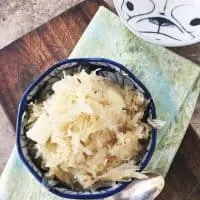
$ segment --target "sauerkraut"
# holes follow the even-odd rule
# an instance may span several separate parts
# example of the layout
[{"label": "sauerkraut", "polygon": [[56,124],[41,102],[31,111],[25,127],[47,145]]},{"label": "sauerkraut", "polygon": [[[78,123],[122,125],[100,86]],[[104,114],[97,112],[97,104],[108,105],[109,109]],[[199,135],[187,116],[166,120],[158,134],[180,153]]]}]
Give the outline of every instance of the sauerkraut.
[{"label": "sauerkraut", "polygon": [[147,123],[142,121],[147,104],[147,102],[142,93],[127,86],[123,88],[109,80],[101,76],[97,76],[95,72],[88,74],[84,71],[72,76],[64,74],[64,78],[54,83],[52,87],[54,93],[41,103],[34,102],[30,103],[31,113],[27,123],[30,127],[26,133],[27,137],[36,142],[37,156],[42,157],[42,166],[48,169],[47,177],[57,177],[59,180],[72,186],[78,184],[85,189],[91,189],[96,183],[100,182],[109,181],[114,182],[139,176],[135,166],[138,154],[143,149],[140,140],[146,140],[148,139],[151,128]]}]

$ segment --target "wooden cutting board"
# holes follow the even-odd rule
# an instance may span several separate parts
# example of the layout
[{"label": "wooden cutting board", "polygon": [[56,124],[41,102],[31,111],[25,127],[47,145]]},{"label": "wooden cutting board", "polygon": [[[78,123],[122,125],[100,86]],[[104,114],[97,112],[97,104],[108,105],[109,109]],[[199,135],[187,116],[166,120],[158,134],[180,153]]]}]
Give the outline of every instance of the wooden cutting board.
[{"label": "wooden cutting board", "polygon": [[[0,51],[0,102],[3,106],[13,125],[15,124],[18,103],[26,87],[40,74],[53,64],[69,55],[79,39],[100,5],[108,7],[102,0],[88,0],[62,14],[35,30],[29,33]],[[200,158],[199,154],[200,150],[200,139],[192,126],[189,126],[187,133],[179,151],[170,169],[166,182],[166,187],[158,199],[161,200],[200,200]],[[191,47],[173,49],[178,53],[198,63],[200,60],[197,59],[200,54],[199,44]],[[195,119],[198,123],[198,109]],[[194,49],[196,53],[193,53]]]}]

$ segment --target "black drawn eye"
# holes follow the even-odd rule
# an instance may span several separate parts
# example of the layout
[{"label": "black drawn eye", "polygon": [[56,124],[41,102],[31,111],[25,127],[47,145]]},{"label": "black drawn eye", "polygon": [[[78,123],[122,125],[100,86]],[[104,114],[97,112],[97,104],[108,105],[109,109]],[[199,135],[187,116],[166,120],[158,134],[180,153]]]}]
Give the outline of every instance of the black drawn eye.
[{"label": "black drawn eye", "polygon": [[193,18],[195,19],[191,20],[190,25],[192,26],[196,26],[200,25],[200,18]]},{"label": "black drawn eye", "polygon": [[129,11],[133,11],[134,10],[134,6],[132,2],[128,1],[127,1],[126,5]]}]

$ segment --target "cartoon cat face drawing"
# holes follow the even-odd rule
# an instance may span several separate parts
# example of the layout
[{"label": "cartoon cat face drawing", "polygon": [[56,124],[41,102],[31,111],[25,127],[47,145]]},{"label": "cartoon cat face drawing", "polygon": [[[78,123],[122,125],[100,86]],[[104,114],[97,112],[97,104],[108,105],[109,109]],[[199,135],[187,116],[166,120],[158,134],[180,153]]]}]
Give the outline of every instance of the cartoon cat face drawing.
[{"label": "cartoon cat face drawing", "polygon": [[194,40],[198,37],[200,37],[200,0],[119,0],[117,3],[121,14],[123,18],[128,24],[129,26],[133,27],[134,31],[138,33],[141,37],[145,38],[149,38],[151,41],[162,44],[162,41],[168,42],[169,44],[174,42],[178,43],[184,41],[190,41]]}]

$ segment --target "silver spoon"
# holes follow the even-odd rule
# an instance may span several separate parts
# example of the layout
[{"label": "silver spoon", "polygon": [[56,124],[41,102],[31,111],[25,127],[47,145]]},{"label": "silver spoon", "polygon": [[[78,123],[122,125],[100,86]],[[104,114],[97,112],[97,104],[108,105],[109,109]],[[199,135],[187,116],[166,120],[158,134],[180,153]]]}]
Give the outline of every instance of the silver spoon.
[{"label": "silver spoon", "polygon": [[123,190],[109,199],[110,200],[154,200],[160,193],[164,187],[165,183],[164,178],[160,175],[154,172],[147,172],[149,171],[143,172],[143,173],[148,176],[148,178],[142,179],[135,179]]}]

